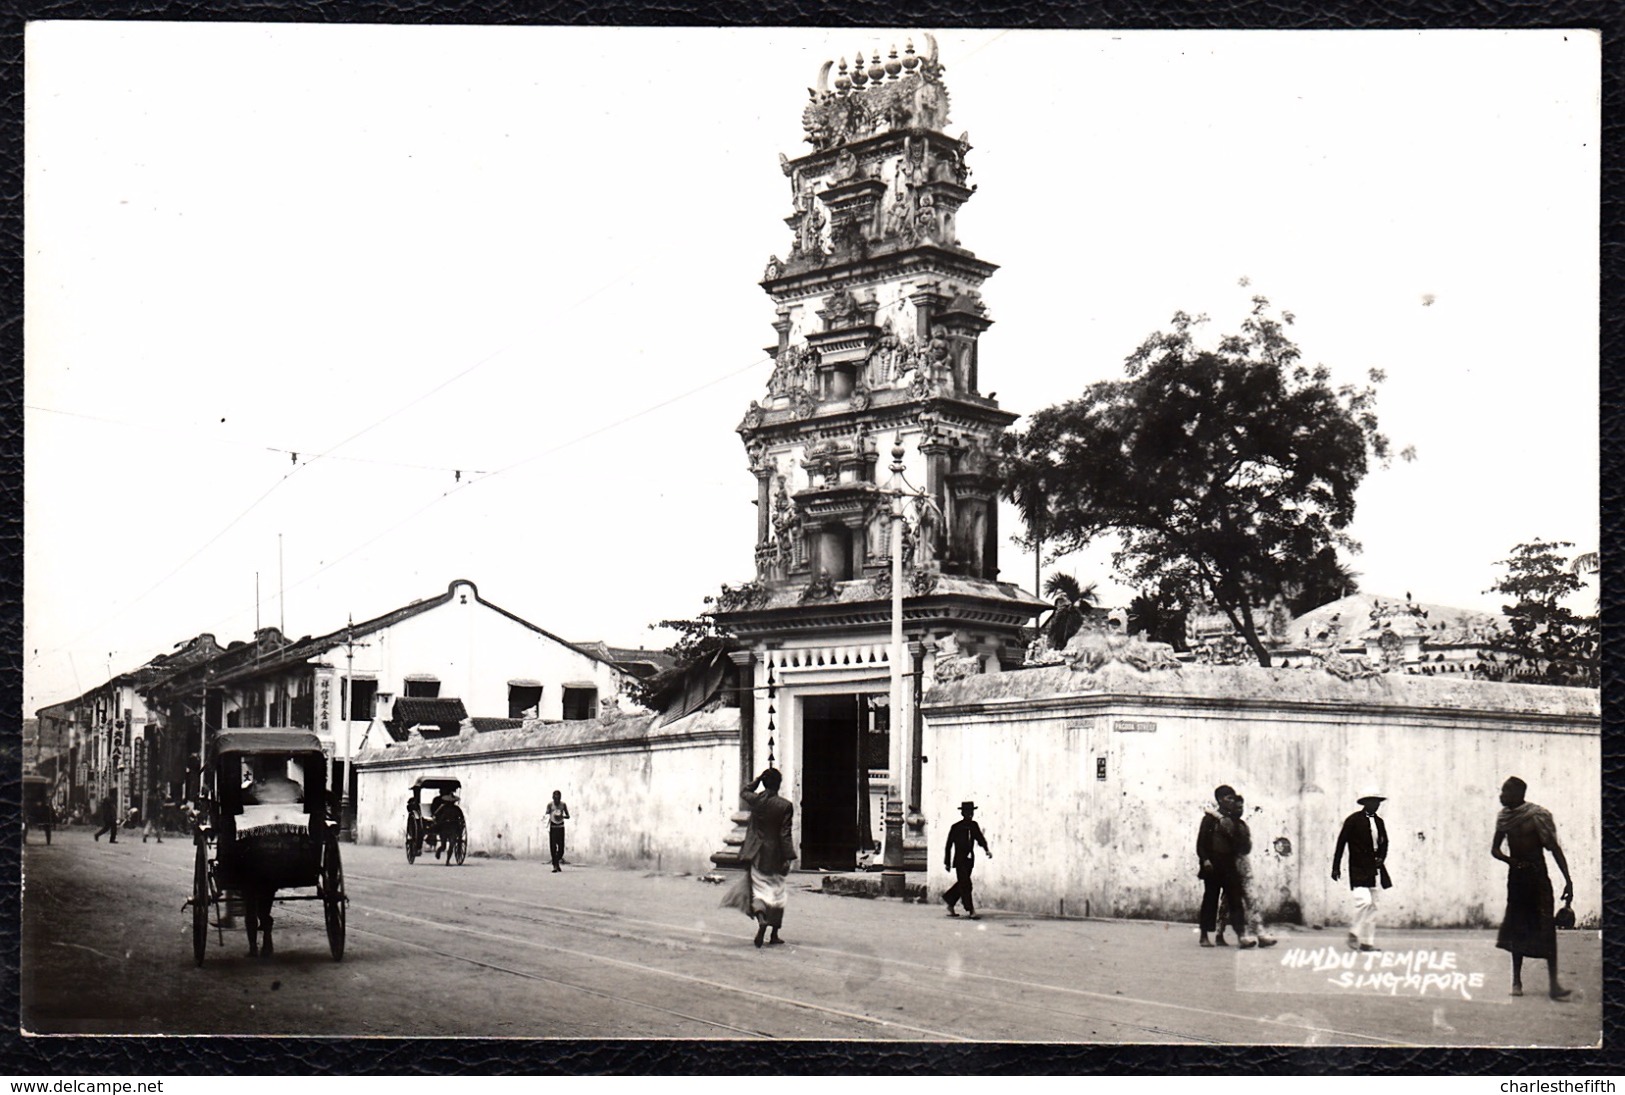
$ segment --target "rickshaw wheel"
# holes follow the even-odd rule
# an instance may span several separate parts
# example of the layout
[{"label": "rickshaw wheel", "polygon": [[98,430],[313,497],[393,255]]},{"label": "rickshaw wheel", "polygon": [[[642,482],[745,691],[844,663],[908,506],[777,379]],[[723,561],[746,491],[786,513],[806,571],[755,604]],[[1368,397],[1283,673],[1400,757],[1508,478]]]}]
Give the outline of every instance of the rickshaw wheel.
[{"label": "rickshaw wheel", "polygon": [[458,836],[455,846],[455,857],[458,865],[463,865],[466,857],[467,847],[466,831]]},{"label": "rickshaw wheel", "polygon": [[331,839],[324,845],[320,879],[320,890],[324,907],[324,916],[331,953],[335,961],[342,960],[345,941],[345,900],[342,870],[337,842]]},{"label": "rickshaw wheel", "polygon": [[209,884],[206,844],[199,842],[196,850],[192,907],[193,922],[192,929],[194,956],[197,965],[201,966],[204,961],[207,947],[209,906]]},{"label": "rickshaw wheel", "polygon": [[418,855],[418,849],[415,835],[409,829],[406,839],[406,857],[409,864],[414,864]]}]

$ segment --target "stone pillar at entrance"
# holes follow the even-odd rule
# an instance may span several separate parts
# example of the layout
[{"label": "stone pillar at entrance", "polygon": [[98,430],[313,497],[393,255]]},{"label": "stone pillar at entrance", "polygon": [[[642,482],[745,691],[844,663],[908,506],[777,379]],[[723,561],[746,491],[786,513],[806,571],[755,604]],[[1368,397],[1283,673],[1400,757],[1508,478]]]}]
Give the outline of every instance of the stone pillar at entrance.
[{"label": "stone pillar at entrance", "polygon": [[[754,726],[755,704],[755,652],[746,650],[731,652],[729,656],[736,669],[738,705],[740,716],[740,743],[738,784],[743,785],[746,775],[755,775]],[[734,812],[731,816],[732,828],[724,839],[724,848],[710,856],[714,865],[724,868],[743,867],[738,852],[745,838],[750,815],[749,809],[741,796]]]}]

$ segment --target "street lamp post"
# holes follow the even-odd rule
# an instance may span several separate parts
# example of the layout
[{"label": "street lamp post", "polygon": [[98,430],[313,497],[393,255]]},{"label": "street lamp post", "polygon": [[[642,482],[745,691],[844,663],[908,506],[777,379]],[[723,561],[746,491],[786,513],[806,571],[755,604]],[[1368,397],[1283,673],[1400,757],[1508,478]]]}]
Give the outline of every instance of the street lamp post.
[{"label": "street lamp post", "polygon": [[351,793],[353,784],[352,763],[352,728],[351,724],[354,708],[353,690],[354,686],[353,668],[354,648],[358,645],[365,647],[370,644],[355,642],[353,635],[353,614],[347,618],[346,635],[346,671],[343,691],[344,741],[344,768],[339,796],[340,803],[339,818],[342,831],[353,841],[355,833],[352,822],[354,805]]},{"label": "street lamp post", "polygon": [[911,765],[903,763],[906,752],[904,735],[910,723],[904,716],[904,678],[906,674],[903,620],[904,590],[903,542],[905,527],[905,498],[912,498],[918,506],[931,505],[930,499],[922,492],[913,489],[906,479],[902,438],[899,434],[893,444],[888,489],[892,496],[891,531],[891,572],[890,727],[893,776],[885,814],[885,840],[883,856],[883,892],[888,896],[904,896],[904,803],[918,799],[918,790],[907,785],[912,778]]}]

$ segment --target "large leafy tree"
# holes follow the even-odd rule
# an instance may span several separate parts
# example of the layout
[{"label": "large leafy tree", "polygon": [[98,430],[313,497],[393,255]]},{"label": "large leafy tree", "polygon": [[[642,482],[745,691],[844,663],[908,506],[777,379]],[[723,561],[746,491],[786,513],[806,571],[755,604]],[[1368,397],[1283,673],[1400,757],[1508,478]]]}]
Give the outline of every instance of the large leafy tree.
[{"label": "large leafy tree", "polygon": [[1359,549],[1345,533],[1355,511],[1355,492],[1373,459],[1387,461],[1390,446],[1379,430],[1373,402],[1382,373],[1372,370],[1367,386],[1333,386],[1328,368],[1303,365],[1299,349],[1285,334],[1293,315],[1273,313],[1267,300],[1257,296],[1238,334],[1223,336],[1214,349],[1200,346],[1195,335],[1206,318],[1177,313],[1169,331],[1153,334],[1126,360],[1125,379],[1090,384],[1078,398],[1035,413],[1026,429],[1006,434],[1007,475],[1004,491],[1023,514],[1031,547],[1036,529],[1056,552],[1076,550],[1104,535],[1118,538],[1113,564],[1124,583],[1141,590],[1175,582],[1212,601],[1224,612],[1262,665],[1271,664],[1254,615],[1257,606],[1303,581],[1307,568],[1329,548]]},{"label": "large leafy tree", "polygon": [[1510,557],[1497,563],[1506,570],[1489,591],[1516,599],[1502,608],[1509,628],[1490,644],[1492,649],[1507,655],[1513,679],[1526,679],[1558,684],[1596,685],[1600,676],[1598,616],[1577,614],[1561,602],[1584,586],[1576,571],[1584,571],[1589,561],[1582,557],[1571,562],[1563,553],[1574,545],[1563,541],[1547,542],[1539,539],[1515,546]]}]

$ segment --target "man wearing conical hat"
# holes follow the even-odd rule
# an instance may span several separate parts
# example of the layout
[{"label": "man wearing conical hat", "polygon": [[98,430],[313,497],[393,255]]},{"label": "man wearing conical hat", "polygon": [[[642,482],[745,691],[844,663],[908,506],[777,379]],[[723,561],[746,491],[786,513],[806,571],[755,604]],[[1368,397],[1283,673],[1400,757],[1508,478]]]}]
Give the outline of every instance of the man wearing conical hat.
[{"label": "man wearing conical hat", "polygon": [[1341,878],[1341,861],[1346,847],[1349,854],[1349,882],[1354,905],[1354,913],[1347,939],[1349,948],[1365,952],[1378,951],[1375,940],[1379,888],[1391,888],[1392,883],[1385,865],[1389,844],[1384,822],[1377,814],[1384,797],[1374,788],[1366,788],[1357,800],[1362,808],[1345,819],[1337,841],[1331,873],[1333,881]]}]

